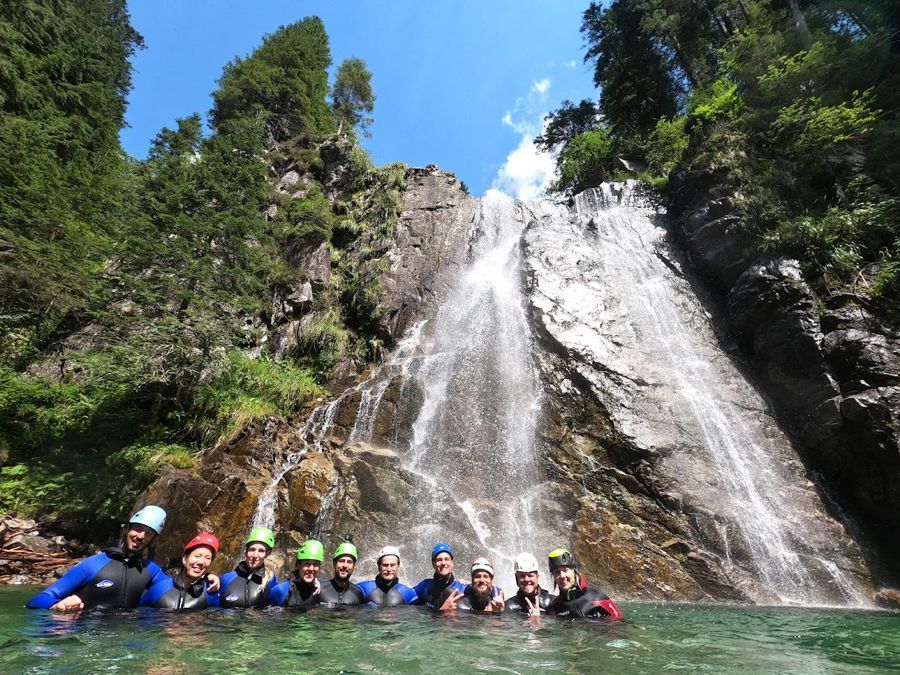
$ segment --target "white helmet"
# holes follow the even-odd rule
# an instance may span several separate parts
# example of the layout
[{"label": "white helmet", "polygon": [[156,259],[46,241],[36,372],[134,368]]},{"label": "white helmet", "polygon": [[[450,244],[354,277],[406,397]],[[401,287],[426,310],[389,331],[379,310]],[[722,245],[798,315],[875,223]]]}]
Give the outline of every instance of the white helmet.
[{"label": "white helmet", "polygon": [[494,577],[493,563],[490,559],[484,556],[479,556],[473,560],[471,567],[471,572],[474,576],[475,571],[485,571],[492,577]]},{"label": "white helmet", "polygon": [[398,547],[394,546],[384,546],[379,550],[376,561],[379,562],[384,557],[390,555],[396,556],[399,562],[400,556],[400,551]]},{"label": "white helmet", "polygon": [[531,553],[521,553],[514,559],[514,570],[516,573],[521,572],[538,572],[538,561]]}]

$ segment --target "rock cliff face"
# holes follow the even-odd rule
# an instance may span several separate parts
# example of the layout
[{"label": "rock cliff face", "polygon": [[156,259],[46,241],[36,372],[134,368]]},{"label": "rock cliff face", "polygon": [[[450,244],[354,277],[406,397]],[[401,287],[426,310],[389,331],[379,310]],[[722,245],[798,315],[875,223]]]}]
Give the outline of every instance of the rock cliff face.
[{"label": "rock cliff face", "polygon": [[838,504],[851,519],[872,550],[871,564],[881,580],[894,583],[900,578],[900,457],[900,334],[879,322],[867,311],[865,295],[842,293],[819,299],[803,280],[796,261],[780,258],[752,258],[749,245],[728,227],[738,219],[725,196],[717,195],[719,179],[712,173],[683,171],[673,174],[670,214],[685,249],[715,295],[716,301],[759,381],[786,426],[793,432],[809,469],[821,474]]},{"label": "rock cliff face", "polygon": [[[650,212],[634,223],[622,212],[598,214],[631,191],[581,196],[571,208],[548,205],[516,206],[521,238],[522,301],[532,323],[533,360],[542,383],[541,416],[534,442],[540,461],[529,483],[519,486],[541,517],[521,547],[542,554],[549,545],[572,545],[588,576],[619,597],[690,600],[860,602],[870,595],[869,573],[853,540],[827,510],[765,402],[723,351],[661,222]],[[359,575],[375,572],[371,554],[385,543],[405,543],[404,580],[430,574],[427,556],[414,541],[451,540],[461,561],[482,551],[486,524],[502,510],[491,492],[497,468],[478,463],[459,443],[450,445],[433,477],[453,469],[467,487],[465,499],[449,482],[421,474],[406,454],[418,430],[414,424],[431,396],[411,373],[421,353],[420,322],[433,316],[472,258],[472,237],[482,206],[464,194],[452,175],[431,168],[408,171],[403,212],[382,280],[385,329],[399,345],[382,366],[358,375],[347,369],[334,399],[318,401],[291,422],[272,420],[250,428],[230,445],[209,450],[198,473],[169,470],[142,499],[168,505],[173,523],[159,545],[159,556],[177,563],[182,543],[200,528],[218,532],[224,544],[219,569],[235,563],[262,496],[269,494],[280,540],[274,559],[283,573],[301,540],[316,534],[331,548],[349,531],[365,555]],[[887,356],[877,349],[857,350],[836,338],[832,349],[852,369]],[[825,396],[835,382],[825,369],[801,379],[805,397]],[[870,386],[863,398],[838,406],[838,414],[864,420],[870,412]],[[853,331],[851,313],[835,307],[835,331]],[[740,339],[764,324],[749,312]],[[774,262],[759,273],[790,275],[789,267]],[[460,435],[474,419],[453,419],[454,434]],[[879,388],[891,388],[891,369],[887,366]],[[731,449],[731,458],[713,456],[711,448]],[[792,364],[811,347],[798,342]],[[748,468],[742,457],[766,455]],[[748,526],[748,510],[763,514]],[[756,472],[757,482],[734,478]],[[706,410],[709,399],[719,400],[719,408]],[[422,504],[429,506],[429,522],[423,521]],[[783,380],[785,391],[799,383]],[[732,269],[722,279],[741,276]]]}]

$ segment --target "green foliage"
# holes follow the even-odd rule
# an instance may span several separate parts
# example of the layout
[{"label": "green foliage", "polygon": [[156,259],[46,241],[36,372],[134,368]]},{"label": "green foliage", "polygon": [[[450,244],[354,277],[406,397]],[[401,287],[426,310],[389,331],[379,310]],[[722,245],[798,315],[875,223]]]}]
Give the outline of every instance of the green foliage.
[{"label": "green foliage", "polygon": [[730,118],[739,113],[742,105],[742,101],[738,92],[738,86],[724,77],[720,77],[705,88],[696,90],[692,93],[687,112],[691,125],[708,125],[722,118]]},{"label": "green foliage", "polygon": [[375,98],[371,85],[371,74],[362,59],[354,57],[342,62],[338,69],[331,95],[334,113],[348,131],[354,129],[359,129],[364,135],[369,136],[368,128],[372,121],[370,115],[374,109]]},{"label": "green foliage", "polygon": [[269,416],[289,417],[304,403],[313,397],[324,393],[308,371],[297,367],[287,362],[276,362],[266,358],[252,359],[239,352],[232,352],[228,357],[224,369],[209,383],[196,388],[192,408],[192,418],[188,427],[203,445],[219,445],[231,441],[249,424]]},{"label": "green foliage", "polygon": [[[366,359],[381,341],[379,274],[400,208],[406,169],[399,164],[377,169],[349,134],[331,136],[339,115],[365,115],[374,99],[363,63],[353,61],[339,71],[334,109],[327,99],[328,41],[320,20],[312,18],[278,30],[249,57],[228,64],[214,98],[214,133],[204,136],[201,116],[192,114],[158,133],[144,162],[124,157],[118,142],[130,77],[128,58],[140,43],[119,0],[25,1],[0,6],[0,509],[49,520],[64,532],[94,539],[113,534],[139,494],[167,467],[196,471],[205,448],[231,440],[249,424],[269,415],[290,418],[310,397],[324,394],[320,384],[340,358]],[[315,291],[314,307],[304,316],[274,302],[309,278],[303,256],[326,241],[333,256],[331,282]],[[263,333],[284,329],[298,318],[300,336],[292,357],[277,363],[264,353]],[[275,193],[267,179],[289,165],[303,177],[292,194]]]},{"label": "green foliage", "polygon": [[649,169],[642,177],[663,186],[665,174],[678,163],[725,177],[719,188],[738,208],[743,232],[761,248],[798,255],[810,281],[825,293],[847,286],[866,291],[882,309],[898,304],[896,206],[900,186],[900,157],[894,150],[900,140],[900,54],[896,47],[900,14],[883,3],[836,3],[825,0],[776,3],[765,0],[616,0],[606,3],[592,2],[583,15],[582,33],[587,43],[585,60],[594,64],[601,120],[590,122],[568,101],[548,118],[554,132],[546,136],[559,149],[560,187],[575,191],[609,175],[609,150],[596,144],[569,152],[569,144],[581,138],[587,129],[574,123],[580,119],[593,131],[607,128],[615,152],[644,158]]},{"label": "green foliage", "polygon": [[128,23],[124,0],[97,0],[48,2],[22,0],[0,4],[0,335],[12,334],[17,359],[41,349],[62,324],[77,322],[106,298],[102,272],[114,235],[121,223],[124,164],[117,141],[124,116],[126,95],[132,85],[129,58],[142,41]]},{"label": "green foliage", "polygon": [[680,162],[688,144],[688,135],[685,130],[686,122],[686,117],[677,117],[672,120],[661,118],[657,123],[648,140],[645,156],[649,167],[651,176],[655,175],[662,176],[667,175]]},{"label": "green foliage", "polygon": [[328,38],[321,20],[316,17],[310,17],[280,29],[265,38],[263,44],[245,59],[237,58],[225,67],[218,89],[213,95],[214,107],[211,113],[213,123],[217,130],[223,130],[229,122],[240,120],[262,120],[271,139],[277,142],[302,132],[317,134],[330,133],[337,127],[325,98],[328,92],[327,70],[331,63]]},{"label": "green foliage", "polygon": [[604,128],[579,134],[570,140],[560,158],[559,165],[559,177],[551,186],[550,191],[575,193],[590,187],[597,186],[611,175],[615,158],[615,146],[609,131]]}]

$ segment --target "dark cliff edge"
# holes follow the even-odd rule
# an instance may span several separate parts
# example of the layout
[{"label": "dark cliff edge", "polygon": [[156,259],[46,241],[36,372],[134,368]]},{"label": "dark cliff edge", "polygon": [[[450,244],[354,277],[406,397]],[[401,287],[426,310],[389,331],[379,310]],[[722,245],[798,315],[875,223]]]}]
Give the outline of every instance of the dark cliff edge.
[{"label": "dark cliff edge", "polygon": [[858,530],[877,583],[895,585],[900,581],[900,419],[900,335],[869,311],[865,294],[842,292],[820,298],[803,279],[798,262],[784,257],[754,255],[752,245],[735,229],[740,218],[722,187],[725,181],[713,171],[677,169],[670,177],[668,211],[677,238],[737,341],[740,354],[747,359],[763,392],[769,397],[785,426],[793,433],[808,469],[818,474],[844,516]]}]

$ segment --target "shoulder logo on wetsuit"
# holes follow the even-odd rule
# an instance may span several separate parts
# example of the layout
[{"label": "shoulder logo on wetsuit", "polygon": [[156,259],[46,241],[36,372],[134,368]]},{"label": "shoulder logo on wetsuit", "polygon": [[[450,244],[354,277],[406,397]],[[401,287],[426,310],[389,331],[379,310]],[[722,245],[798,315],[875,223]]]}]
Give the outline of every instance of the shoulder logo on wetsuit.
[{"label": "shoulder logo on wetsuit", "polygon": [[114,581],[110,579],[104,579],[94,584],[98,588],[104,589],[112,587],[114,585]]},{"label": "shoulder logo on wetsuit", "polygon": [[238,600],[240,595],[236,594],[230,594],[224,599],[229,602],[233,602]]}]

